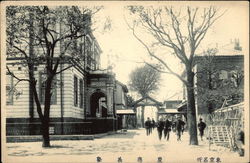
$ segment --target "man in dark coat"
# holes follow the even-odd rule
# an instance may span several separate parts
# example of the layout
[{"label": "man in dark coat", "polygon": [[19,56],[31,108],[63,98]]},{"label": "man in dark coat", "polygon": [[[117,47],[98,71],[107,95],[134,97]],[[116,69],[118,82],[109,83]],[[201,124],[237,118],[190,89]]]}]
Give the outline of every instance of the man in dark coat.
[{"label": "man in dark coat", "polygon": [[152,127],[154,130],[155,126],[155,121],[152,117]]},{"label": "man in dark coat", "polygon": [[146,123],[145,121],[146,134],[148,136],[150,133],[151,121],[149,117],[148,116]]},{"label": "man in dark coat", "polygon": [[202,121],[202,118],[200,118],[200,122],[198,124],[198,128],[200,133],[201,141],[203,141],[204,129],[206,128],[206,124]]},{"label": "man in dark coat", "polygon": [[179,117],[176,123],[176,127],[177,137],[177,141],[181,141],[181,133],[184,127],[185,123],[186,122],[182,121],[180,117]]},{"label": "man in dark coat", "polygon": [[161,140],[162,136],[162,132],[164,128],[164,122],[162,118],[160,118],[159,122],[158,120],[157,128],[159,140]]},{"label": "man in dark coat", "polygon": [[164,138],[168,137],[167,138],[167,142],[169,139],[170,134],[172,123],[168,118],[167,118],[165,122],[164,129]]}]

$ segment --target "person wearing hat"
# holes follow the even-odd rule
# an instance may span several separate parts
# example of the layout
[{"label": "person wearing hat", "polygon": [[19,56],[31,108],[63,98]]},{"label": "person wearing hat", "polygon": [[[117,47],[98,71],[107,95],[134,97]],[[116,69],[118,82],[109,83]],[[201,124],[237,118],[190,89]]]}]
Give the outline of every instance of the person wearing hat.
[{"label": "person wearing hat", "polygon": [[206,127],[206,122],[205,124],[202,120],[202,118],[200,118],[200,122],[198,124],[198,128],[200,133],[201,141],[203,141],[204,130]]}]

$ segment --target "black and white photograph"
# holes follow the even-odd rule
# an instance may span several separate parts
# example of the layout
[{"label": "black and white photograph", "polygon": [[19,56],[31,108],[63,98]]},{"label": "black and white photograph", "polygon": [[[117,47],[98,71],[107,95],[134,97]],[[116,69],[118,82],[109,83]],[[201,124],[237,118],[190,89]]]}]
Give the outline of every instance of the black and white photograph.
[{"label": "black and white photograph", "polygon": [[245,1],[58,1],[3,1],[1,6],[1,154],[3,163],[136,163],[249,163],[249,158],[249,3]]}]

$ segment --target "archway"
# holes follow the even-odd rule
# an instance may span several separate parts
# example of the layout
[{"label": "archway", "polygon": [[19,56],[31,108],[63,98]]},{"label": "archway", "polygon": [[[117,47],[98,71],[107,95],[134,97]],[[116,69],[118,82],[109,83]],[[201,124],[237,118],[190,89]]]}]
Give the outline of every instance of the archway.
[{"label": "archway", "polygon": [[105,94],[103,92],[97,91],[98,92],[94,92],[91,96],[90,101],[90,111],[91,117],[107,117],[107,108],[106,99],[107,99]]},{"label": "archway", "polygon": [[145,96],[140,99],[136,101],[135,101],[133,105],[135,110],[136,110],[136,112],[138,107],[141,107],[140,112],[141,112],[140,115],[137,111],[137,125],[138,126],[144,127],[145,117],[144,118],[144,113],[145,107],[149,106],[157,108],[156,109],[158,113],[158,111],[160,106],[162,106],[162,103],[157,101],[158,100],[156,100],[149,96]]}]

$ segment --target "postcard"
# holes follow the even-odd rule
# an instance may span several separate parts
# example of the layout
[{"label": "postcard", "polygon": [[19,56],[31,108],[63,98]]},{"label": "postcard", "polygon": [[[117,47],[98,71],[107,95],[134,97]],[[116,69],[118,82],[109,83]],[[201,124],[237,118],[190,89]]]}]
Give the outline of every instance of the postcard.
[{"label": "postcard", "polygon": [[49,162],[96,163],[100,162],[121,163],[131,162],[140,163],[162,163],[187,162],[208,163],[249,162],[249,13],[249,4],[243,1],[183,1],[3,1],[1,5],[1,120],[2,163],[30,162],[34,163]]}]

